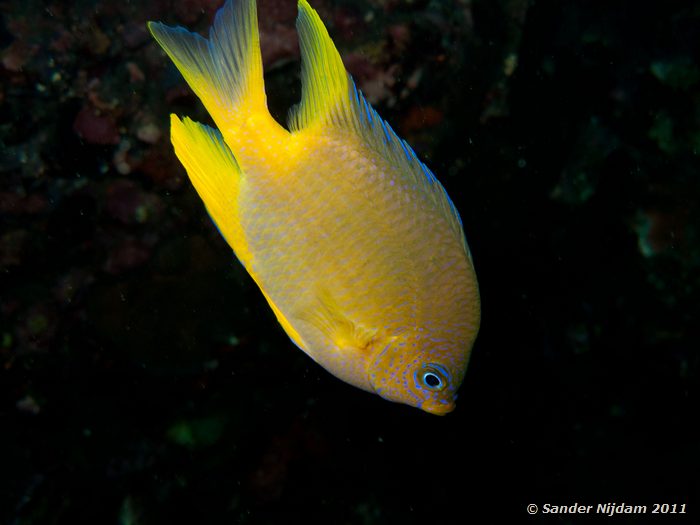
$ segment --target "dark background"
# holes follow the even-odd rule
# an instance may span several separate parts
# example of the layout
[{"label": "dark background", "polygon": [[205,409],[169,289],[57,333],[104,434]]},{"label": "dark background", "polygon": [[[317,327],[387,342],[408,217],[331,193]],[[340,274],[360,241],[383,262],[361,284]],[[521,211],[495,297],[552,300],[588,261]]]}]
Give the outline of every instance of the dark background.
[{"label": "dark background", "polygon": [[[455,413],[440,418],[363,393],[330,376],[290,343],[256,288],[213,227],[168,142],[169,112],[208,122],[205,111],[144,29],[150,18],[206,31],[220,0],[125,2],[4,0],[0,10],[0,524],[115,523],[390,524],[523,522],[590,523],[595,517],[527,516],[526,504],[686,503],[686,522],[700,523],[700,445],[698,389],[700,362],[700,172],[700,68],[698,64],[700,12],[697,2],[470,0],[318,0],[314,2],[356,80],[376,108],[417,151],[444,184],[462,216],[482,290],[483,322]],[[280,120],[299,98],[299,65],[293,0],[258,1],[270,109]],[[633,523],[677,523],[684,517],[646,515]]]}]

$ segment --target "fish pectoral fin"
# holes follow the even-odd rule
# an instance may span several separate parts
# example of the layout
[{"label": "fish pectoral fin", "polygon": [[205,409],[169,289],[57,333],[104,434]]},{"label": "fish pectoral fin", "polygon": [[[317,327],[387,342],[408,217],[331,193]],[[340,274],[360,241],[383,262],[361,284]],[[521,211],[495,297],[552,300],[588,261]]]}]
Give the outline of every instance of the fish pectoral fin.
[{"label": "fish pectoral fin", "polygon": [[366,353],[370,352],[377,338],[378,330],[370,329],[352,321],[343,312],[340,306],[327,289],[319,289],[314,295],[313,300],[303,309],[303,313],[299,313],[295,316],[312,325],[327,337],[339,350]]}]

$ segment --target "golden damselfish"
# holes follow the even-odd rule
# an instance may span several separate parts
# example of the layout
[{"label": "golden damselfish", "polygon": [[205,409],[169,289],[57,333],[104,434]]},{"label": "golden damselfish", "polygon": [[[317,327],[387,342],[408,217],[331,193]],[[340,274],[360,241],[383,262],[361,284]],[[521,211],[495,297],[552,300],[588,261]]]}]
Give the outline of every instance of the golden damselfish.
[{"label": "golden damselfish", "polygon": [[150,22],[149,29],[209,112],[219,130],[171,115],[171,139],[178,156],[217,227],[263,293],[285,331],[297,346],[338,378],[387,399],[411,405],[437,415],[453,410],[456,390],[462,382],[480,321],[480,302],[476,277],[458,213],[440,183],[412,150],[371,107],[356,88],[317,13],[303,0],[299,0],[297,25],[302,55],[302,101],[290,113],[289,131],[273,120],[266,105],[255,0],[229,0],[218,13],[207,39],[183,29]]}]

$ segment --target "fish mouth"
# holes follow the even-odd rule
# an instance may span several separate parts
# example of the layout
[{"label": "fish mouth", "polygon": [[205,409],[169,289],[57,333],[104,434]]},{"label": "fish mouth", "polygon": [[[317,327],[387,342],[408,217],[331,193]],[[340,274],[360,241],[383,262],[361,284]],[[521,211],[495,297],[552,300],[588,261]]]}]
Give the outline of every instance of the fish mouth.
[{"label": "fish mouth", "polygon": [[451,401],[447,402],[441,402],[425,404],[419,408],[429,413],[434,415],[443,416],[453,411],[456,407],[455,401]]}]

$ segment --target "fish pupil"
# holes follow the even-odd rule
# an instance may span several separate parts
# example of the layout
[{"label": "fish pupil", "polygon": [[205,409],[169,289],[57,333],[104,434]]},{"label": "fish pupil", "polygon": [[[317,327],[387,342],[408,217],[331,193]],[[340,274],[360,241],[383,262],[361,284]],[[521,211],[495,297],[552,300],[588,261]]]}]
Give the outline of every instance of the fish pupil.
[{"label": "fish pupil", "polygon": [[441,382],[440,378],[436,375],[432,373],[426,373],[423,378],[424,381],[427,386],[431,388],[436,388],[440,386]]}]

